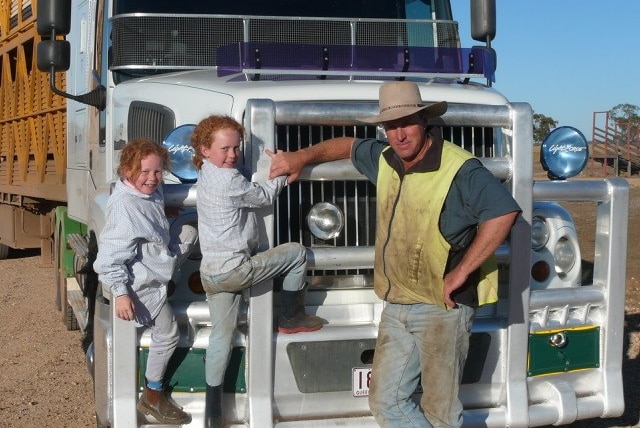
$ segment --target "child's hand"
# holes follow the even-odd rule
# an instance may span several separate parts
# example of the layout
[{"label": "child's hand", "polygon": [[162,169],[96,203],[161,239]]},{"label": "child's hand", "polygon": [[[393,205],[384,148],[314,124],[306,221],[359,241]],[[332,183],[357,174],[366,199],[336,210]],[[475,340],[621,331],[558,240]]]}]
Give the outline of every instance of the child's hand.
[{"label": "child's hand", "polygon": [[117,297],[115,301],[116,309],[116,313],[117,317],[123,320],[128,321],[134,320],[134,305],[132,299],[127,295],[122,295]]}]

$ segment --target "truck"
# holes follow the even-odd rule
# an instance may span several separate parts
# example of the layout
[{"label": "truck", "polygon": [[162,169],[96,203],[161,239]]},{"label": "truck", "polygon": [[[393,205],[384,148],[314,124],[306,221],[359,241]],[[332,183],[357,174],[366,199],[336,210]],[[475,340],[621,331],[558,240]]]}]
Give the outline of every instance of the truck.
[{"label": "truck", "polygon": [[[146,427],[156,422],[136,412],[150,341],[149,332],[116,318],[108,288],[102,288],[92,267],[120,152],[132,138],[145,137],[165,146],[172,156],[163,184],[166,205],[181,212],[170,219],[171,229],[196,226],[197,174],[192,165],[189,137],[196,123],[212,114],[230,115],[245,126],[241,162],[251,180],[263,178],[270,172],[265,150],[298,150],[333,136],[384,137],[384,129],[357,121],[378,111],[378,90],[384,80],[415,80],[425,102],[448,101],[449,107],[440,125],[446,138],[477,156],[514,196],[522,209],[521,217],[495,255],[500,269],[499,301],[478,309],[460,391],[465,427],[522,427],[570,424],[577,420],[620,416],[624,410],[622,370],[628,199],[628,186],[624,178],[576,179],[586,164],[588,144],[580,132],[568,126],[553,130],[541,145],[541,162],[548,175],[542,180],[533,175],[533,114],[530,104],[512,101],[494,89],[498,55],[490,45],[496,34],[495,1],[470,0],[471,35],[480,45],[463,48],[449,0],[336,0],[320,3],[291,0],[231,2],[177,2],[162,0],[13,0],[4,3],[0,31],[2,115],[0,122],[0,256],[6,257],[10,248],[40,248],[41,259],[55,270],[56,305],[68,329],[80,329],[93,385],[96,420],[99,427]],[[232,427],[376,427],[366,400],[382,303],[372,291],[376,189],[346,160],[307,166],[297,181],[283,190],[272,208],[259,210],[261,248],[298,241],[307,248],[309,289],[306,310],[328,321],[319,332],[282,335],[273,329],[280,307],[278,281],[265,281],[245,294],[223,387],[224,420]],[[211,324],[199,272],[200,252],[197,241],[169,284],[169,299],[180,326],[181,338],[166,375],[172,399],[190,413],[189,427],[203,426],[205,389],[204,360]],[[594,255],[582,255],[575,223],[562,201],[588,202],[597,215]],[[583,275],[582,256],[593,259],[592,275]]]}]

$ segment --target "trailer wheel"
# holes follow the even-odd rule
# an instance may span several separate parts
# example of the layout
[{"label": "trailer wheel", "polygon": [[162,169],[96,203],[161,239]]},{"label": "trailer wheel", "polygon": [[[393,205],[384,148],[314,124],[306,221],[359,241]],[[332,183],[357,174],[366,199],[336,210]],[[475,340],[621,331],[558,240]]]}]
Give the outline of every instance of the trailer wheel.
[{"label": "trailer wheel", "polygon": [[0,260],[4,260],[7,259],[10,247],[4,244],[0,244]]}]

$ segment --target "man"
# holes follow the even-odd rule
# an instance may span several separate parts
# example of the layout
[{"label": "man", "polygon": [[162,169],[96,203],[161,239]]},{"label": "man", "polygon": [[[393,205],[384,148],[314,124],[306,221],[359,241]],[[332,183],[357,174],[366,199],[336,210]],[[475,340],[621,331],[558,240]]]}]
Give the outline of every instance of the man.
[{"label": "man", "polygon": [[[380,87],[380,114],[360,120],[367,123],[382,124],[389,142],[345,137],[327,140],[296,152],[268,153],[272,158],[271,177],[288,173],[290,182],[295,181],[304,165],[351,157],[353,165],[377,186],[377,219],[375,248],[374,285],[376,294],[387,302],[381,316],[374,358],[369,403],[373,414],[381,427],[460,427],[462,422],[462,407],[458,393],[469,344],[470,329],[477,306],[497,301],[497,274],[493,253],[507,236],[520,211],[512,196],[482,164],[468,152],[443,139],[438,128],[428,126],[429,119],[443,115],[448,107],[446,101],[424,106],[417,84],[403,81],[386,83]],[[420,380],[424,391],[419,407],[410,399]]]}]

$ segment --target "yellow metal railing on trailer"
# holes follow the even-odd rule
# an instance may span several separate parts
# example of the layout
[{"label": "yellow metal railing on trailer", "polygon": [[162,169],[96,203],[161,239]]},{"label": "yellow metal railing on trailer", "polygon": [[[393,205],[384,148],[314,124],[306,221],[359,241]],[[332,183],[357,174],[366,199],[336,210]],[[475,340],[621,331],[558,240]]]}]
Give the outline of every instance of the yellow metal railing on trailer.
[{"label": "yellow metal railing on trailer", "polygon": [[[39,72],[36,66],[36,46],[41,39],[36,30],[36,0],[0,0],[0,193],[11,193],[51,199],[52,194],[64,194],[66,159],[66,100],[50,91],[48,74]],[[64,73],[58,73],[56,80],[63,91],[66,86]]]}]

